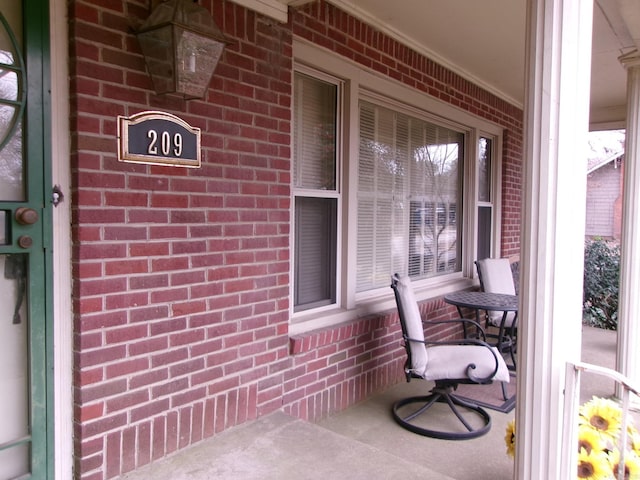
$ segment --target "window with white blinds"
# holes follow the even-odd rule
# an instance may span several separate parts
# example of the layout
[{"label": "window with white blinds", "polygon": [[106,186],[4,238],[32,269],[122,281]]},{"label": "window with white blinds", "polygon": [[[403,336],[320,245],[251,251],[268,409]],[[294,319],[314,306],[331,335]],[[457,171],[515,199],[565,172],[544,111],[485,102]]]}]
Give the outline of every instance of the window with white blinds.
[{"label": "window with white blinds", "polygon": [[360,292],[386,286],[392,273],[407,273],[414,278],[427,278],[461,270],[461,224],[458,218],[461,203],[464,148],[464,133],[365,101],[361,101],[359,109],[360,131],[358,169],[357,266],[356,291]]},{"label": "window with white blinds", "polygon": [[339,84],[323,80],[298,72],[294,76],[293,163],[294,230],[294,257],[293,261],[294,289],[294,312],[336,303],[336,276],[339,192],[337,187],[338,95]]}]

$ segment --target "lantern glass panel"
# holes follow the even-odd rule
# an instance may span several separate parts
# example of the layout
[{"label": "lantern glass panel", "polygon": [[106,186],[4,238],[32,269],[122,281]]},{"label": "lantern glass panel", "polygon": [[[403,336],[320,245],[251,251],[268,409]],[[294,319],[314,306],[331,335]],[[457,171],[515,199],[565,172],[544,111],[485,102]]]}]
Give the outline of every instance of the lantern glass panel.
[{"label": "lantern glass panel", "polygon": [[182,28],[176,27],[177,83],[175,88],[187,98],[200,98],[204,96],[210,80],[226,44]]},{"label": "lantern glass panel", "polygon": [[137,35],[144,55],[148,71],[151,77],[156,93],[161,94],[175,91],[174,68],[174,54],[172,28],[171,24],[152,30]]}]

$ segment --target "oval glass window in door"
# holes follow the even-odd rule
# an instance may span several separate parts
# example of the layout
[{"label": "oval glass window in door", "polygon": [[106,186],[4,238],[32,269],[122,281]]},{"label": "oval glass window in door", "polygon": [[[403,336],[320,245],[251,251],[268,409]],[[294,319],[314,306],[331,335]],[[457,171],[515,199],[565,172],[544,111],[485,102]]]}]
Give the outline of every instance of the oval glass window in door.
[{"label": "oval glass window in door", "polygon": [[25,68],[18,39],[10,27],[7,19],[2,12],[6,11],[10,15],[15,14],[16,8],[0,11],[0,201],[25,201],[25,191],[23,169],[23,157],[22,124],[25,102],[26,89],[24,88]]},{"label": "oval glass window in door", "polygon": [[[0,478],[26,478],[32,472],[31,461],[32,442],[30,412],[31,408],[29,354],[29,332],[30,324],[26,304],[29,256],[24,253],[0,253],[0,410],[3,419],[0,429]],[[7,251],[11,251],[10,219],[13,210],[3,208],[3,202],[20,202],[26,200],[25,164],[23,148],[23,120],[25,105],[25,68],[22,53],[22,2],[0,0],[0,244]]]}]

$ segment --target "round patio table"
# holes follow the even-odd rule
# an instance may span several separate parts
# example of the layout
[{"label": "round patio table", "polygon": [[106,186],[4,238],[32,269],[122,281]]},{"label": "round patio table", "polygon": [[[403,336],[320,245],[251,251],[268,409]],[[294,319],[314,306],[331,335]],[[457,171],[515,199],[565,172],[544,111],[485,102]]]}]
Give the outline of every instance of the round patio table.
[{"label": "round patio table", "polygon": [[[461,308],[467,308],[475,310],[476,321],[481,324],[480,317],[480,311],[502,311],[503,315],[500,324],[497,336],[488,334],[487,336],[496,338],[495,345],[500,351],[509,353],[513,365],[509,367],[515,370],[515,351],[516,329],[518,306],[518,295],[503,294],[479,291],[458,291],[444,295],[444,301],[455,306],[460,316],[464,318]],[[510,326],[505,325],[508,312],[515,312],[515,316]]]}]

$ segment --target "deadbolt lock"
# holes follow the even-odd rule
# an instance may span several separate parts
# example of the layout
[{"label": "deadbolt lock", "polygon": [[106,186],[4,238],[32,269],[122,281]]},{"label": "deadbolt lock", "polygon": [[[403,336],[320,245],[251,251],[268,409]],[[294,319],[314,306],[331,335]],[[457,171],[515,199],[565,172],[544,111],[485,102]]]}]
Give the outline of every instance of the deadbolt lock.
[{"label": "deadbolt lock", "polygon": [[33,238],[27,235],[21,235],[17,240],[18,245],[22,248],[25,249],[32,247],[33,243]]}]

